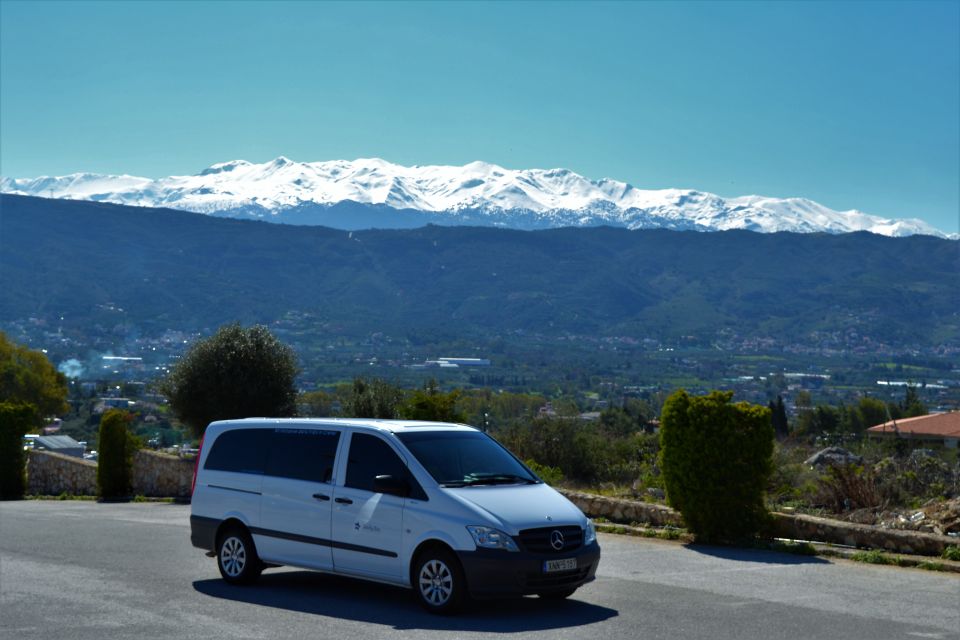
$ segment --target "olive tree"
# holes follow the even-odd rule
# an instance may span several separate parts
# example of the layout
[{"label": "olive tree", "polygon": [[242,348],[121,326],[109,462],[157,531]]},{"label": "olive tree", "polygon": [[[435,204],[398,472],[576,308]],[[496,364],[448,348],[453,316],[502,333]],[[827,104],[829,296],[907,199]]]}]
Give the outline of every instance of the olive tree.
[{"label": "olive tree", "polygon": [[189,426],[195,435],[200,436],[211,421],[249,417],[288,417],[296,414],[297,391],[294,382],[298,369],[296,355],[290,347],[281,343],[265,326],[241,327],[238,323],[221,327],[212,337],[195,342],[161,383],[161,390],[168,399],[177,417]]}]

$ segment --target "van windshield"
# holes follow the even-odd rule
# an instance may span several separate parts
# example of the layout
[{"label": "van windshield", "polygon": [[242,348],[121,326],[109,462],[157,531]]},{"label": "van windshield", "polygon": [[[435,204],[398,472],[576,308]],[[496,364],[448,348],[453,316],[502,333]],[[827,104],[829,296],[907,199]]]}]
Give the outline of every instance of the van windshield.
[{"label": "van windshield", "polygon": [[399,433],[398,437],[421,464],[442,487],[457,487],[500,484],[536,484],[540,481],[495,440],[485,434],[477,432],[427,432]]}]

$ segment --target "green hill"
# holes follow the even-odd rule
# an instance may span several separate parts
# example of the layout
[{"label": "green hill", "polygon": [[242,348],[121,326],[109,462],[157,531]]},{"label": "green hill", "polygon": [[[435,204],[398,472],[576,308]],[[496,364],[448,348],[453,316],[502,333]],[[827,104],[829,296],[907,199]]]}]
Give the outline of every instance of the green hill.
[{"label": "green hill", "polygon": [[709,233],[591,228],[527,231],[435,226],[403,230],[345,231],[224,219],[177,211],[5,195],[0,198],[0,322],[62,314],[86,323],[110,322],[109,308],[123,307],[127,319],[145,331],[210,328],[231,320],[269,322],[292,310],[312,313],[326,330],[348,336],[383,330],[391,335],[535,333],[558,337],[567,334],[625,335],[665,338],[691,335],[708,339],[720,333],[810,341],[816,332],[850,332],[889,344],[926,346],[960,342],[960,243],[926,236],[890,238],[864,233],[840,235],[733,232]]}]

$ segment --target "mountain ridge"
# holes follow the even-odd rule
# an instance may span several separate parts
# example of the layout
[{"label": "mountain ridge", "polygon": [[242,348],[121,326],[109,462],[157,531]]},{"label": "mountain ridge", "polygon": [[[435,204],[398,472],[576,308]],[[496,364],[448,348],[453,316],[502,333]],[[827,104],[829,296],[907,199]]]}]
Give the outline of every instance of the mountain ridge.
[{"label": "mountain ridge", "polygon": [[677,230],[712,231],[739,229],[768,233],[780,231],[841,233],[864,231],[895,237],[918,234],[953,238],[919,219],[893,219],[870,215],[857,210],[836,211],[806,198],[776,198],[754,195],[729,198],[693,189],[646,190],[612,179],[590,180],[568,169],[512,170],[478,160],[462,166],[431,165],[406,167],[377,158],[303,163],[282,156],[261,164],[239,160],[217,163],[194,175],[150,179],[135,176],[80,173],[64,176],[14,179],[0,177],[0,192],[29,196],[92,201],[147,207],[165,207],[226,217],[251,218],[294,224],[316,224],[350,230],[363,229],[371,216],[381,228],[407,228],[424,224],[493,226],[522,229],[568,227],[613,226],[635,229],[663,228]]}]

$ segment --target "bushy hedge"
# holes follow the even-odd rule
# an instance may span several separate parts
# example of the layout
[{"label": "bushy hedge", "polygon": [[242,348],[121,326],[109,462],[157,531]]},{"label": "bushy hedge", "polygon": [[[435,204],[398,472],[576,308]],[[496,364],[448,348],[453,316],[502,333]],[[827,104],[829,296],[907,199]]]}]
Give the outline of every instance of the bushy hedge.
[{"label": "bushy hedge", "polygon": [[113,409],[104,413],[101,419],[98,442],[99,452],[97,474],[98,495],[102,498],[122,498],[130,495],[132,480],[132,462],[133,454],[137,447],[137,441],[127,428],[133,417],[125,411]]},{"label": "bushy hedge", "polygon": [[661,445],[660,458],[669,504],[680,511],[688,527],[699,540],[735,540],[754,535],[767,523],[768,515],[764,503],[764,489],[771,471],[774,436],[769,408],[743,403],[731,403],[732,392],[713,392],[707,396],[693,397],[681,389],[667,399],[662,412],[660,438]]},{"label": "bushy hedge", "polygon": [[21,499],[25,492],[25,472],[26,456],[23,446],[23,437],[36,422],[36,411],[33,405],[27,404],[3,402],[0,406],[0,500]]}]

